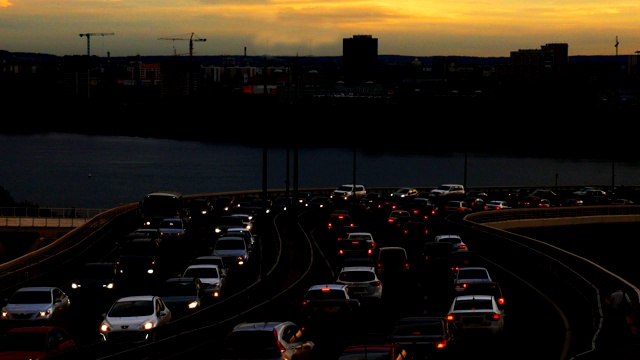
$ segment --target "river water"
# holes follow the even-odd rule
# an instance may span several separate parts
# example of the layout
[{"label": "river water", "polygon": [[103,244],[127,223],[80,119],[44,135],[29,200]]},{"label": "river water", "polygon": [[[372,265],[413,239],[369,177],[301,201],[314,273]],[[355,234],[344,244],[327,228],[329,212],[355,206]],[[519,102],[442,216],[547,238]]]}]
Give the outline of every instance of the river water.
[{"label": "river water", "polygon": [[[68,133],[37,133],[33,134],[0,134],[0,184],[16,202],[28,201],[43,207],[68,207],[106,209],[125,203],[137,202],[148,192],[159,190],[172,190],[190,194],[262,189],[263,158],[267,157],[267,189],[286,189],[288,179],[293,190],[294,150],[285,148],[269,148],[221,143],[120,136],[72,134]],[[501,186],[510,187],[604,185],[640,185],[640,162],[631,161],[617,162],[613,159],[550,157],[525,157],[477,153],[428,153],[412,154],[388,151],[373,152],[343,148],[314,148],[298,148],[298,188],[333,187],[353,182],[355,166],[356,181],[368,187],[434,187],[443,183],[465,183],[469,186]]]}]

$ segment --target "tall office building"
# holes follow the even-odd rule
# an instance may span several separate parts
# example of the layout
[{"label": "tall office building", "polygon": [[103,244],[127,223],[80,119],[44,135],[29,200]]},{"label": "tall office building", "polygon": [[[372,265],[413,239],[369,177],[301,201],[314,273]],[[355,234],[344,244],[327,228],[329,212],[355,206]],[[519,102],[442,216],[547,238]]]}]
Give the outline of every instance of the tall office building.
[{"label": "tall office building", "polygon": [[378,39],[374,38],[370,35],[355,35],[351,38],[343,38],[343,69],[345,82],[349,84],[363,84],[369,81],[377,82],[378,58]]}]

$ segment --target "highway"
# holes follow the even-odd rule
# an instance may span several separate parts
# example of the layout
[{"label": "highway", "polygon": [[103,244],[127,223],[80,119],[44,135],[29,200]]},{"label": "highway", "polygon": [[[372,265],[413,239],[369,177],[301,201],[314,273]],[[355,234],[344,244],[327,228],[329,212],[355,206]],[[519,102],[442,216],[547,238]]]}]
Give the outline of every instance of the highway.
[{"label": "highway", "polygon": [[[81,313],[71,326],[82,346],[76,355],[85,358],[179,358],[198,355],[205,350],[213,356],[219,351],[223,336],[237,321],[296,318],[301,295],[311,283],[328,281],[335,276],[330,247],[322,230],[325,224],[325,214],[314,212],[301,212],[262,218],[260,248],[252,255],[260,259],[244,277],[235,284],[234,294],[228,299],[185,320],[178,321],[161,333],[161,339],[158,343],[134,348],[115,348],[94,342],[101,310],[96,309],[91,314]],[[513,235],[479,229],[455,217],[450,219],[441,218],[433,223],[433,231],[442,232],[453,231],[463,234],[469,246],[477,255],[476,260],[491,269],[496,275],[509,302],[507,335],[498,343],[466,343],[456,358],[484,355],[496,359],[511,359],[526,354],[534,358],[555,359],[607,359],[614,355],[622,358],[624,352],[606,348],[605,344],[598,344],[597,352],[592,342],[594,330],[598,325],[594,320],[592,300],[583,300],[585,289],[568,289],[556,278],[564,276],[534,249],[522,247],[522,240]],[[415,271],[410,277],[401,282],[385,284],[385,299],[380,308],[370,308],[361,325],[362,332],[355,334],[352,341],[372,341],[381,339],[390,322],[399,316],[421,314],[444,314],[449,303],[447,287]],[[569,248],[584,256],[600,256],[595,261],[605,262],[623,276],[630,276],[626,261],[610,261],[615,257],[600,247],[591,247],[610,233],[629,234],[636,230],[636,224],[615,224],[578,232],[578,228],[522,230],[522,234]],[[135,228],[137,219],[135,212],[125,212],[117,220],[93,229],[96,237],[89,248],[83,250],[79,259],[62,261],[34,281],[58,284],[64,288],[72,279],[79,264],[108,256],[116,238]],[[388,241],[376,220],[362,223],[384,242]],[[337,350],[326,344],[318,344],[318,353],[328,359]],[[185,262],[176,262],[171,272],[184,266]],[[619,251],[616,247],[608,246],[606,250]],[[186,255],[178,259],[188,260]],[[548,277],[555,271],[554,278]],[[559,253],[553,257],[565,256]],[[567,258],[563,262],[574,261]]]}]

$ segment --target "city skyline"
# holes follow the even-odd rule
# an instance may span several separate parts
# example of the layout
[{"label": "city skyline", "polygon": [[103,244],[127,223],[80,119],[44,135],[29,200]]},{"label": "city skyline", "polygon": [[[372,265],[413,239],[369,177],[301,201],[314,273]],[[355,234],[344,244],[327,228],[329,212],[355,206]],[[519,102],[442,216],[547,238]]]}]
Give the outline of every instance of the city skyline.
[{"label": "city skyline", "polygon": [[182,2],[129,0],[70,0],[62,2],[35,0],[0,0],[0,42],[2,49],[12,52],[29,52],[59,55],[86,55],[90,45],[90,53],[97,56],[170,55],[188,55],[192,42],[194,55],[231,55],[316,56],[342,56],[342,40],[356,35],[367,34],[379,39],[378,55],[502,57],[520,49],[535,49],[546,43],[569,43],[569,55],[630,55],[640,49],[640,38],[637,21],[640,16],[640,4],[625,0],[616,0],[605,3],[593,0],[557,3],[553,2],[491,0],[457,3],[442,1],[363,2],[282,0],[278,1],[251,0]]}]

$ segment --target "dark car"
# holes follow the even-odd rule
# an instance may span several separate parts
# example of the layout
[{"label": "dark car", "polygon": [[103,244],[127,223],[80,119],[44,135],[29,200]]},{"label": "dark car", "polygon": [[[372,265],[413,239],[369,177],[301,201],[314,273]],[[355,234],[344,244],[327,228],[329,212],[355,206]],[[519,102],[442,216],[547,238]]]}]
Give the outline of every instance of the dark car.
[{"label": "dark car", "polygon": [[193,313],[205,305],[208,298],[204,290],[204,286],[199,278],[189,277],[173,277],[167,279],[159,285],[157,292],[171,312],[174,319]]},{"label": "dark car", "polygon": [[12,360],[25,359],[42,359],[50,357],[58,356],[62,357],[67,352],[76,349],[77,344],[65,328],[57,326],[29,326],[27,327],[17,327],[8,330],[0,336],[0,359]]},{"label": "dark car", "polygon": [[445,317],[427,316],[417,316],[413,317],[405,317],[398,319],[392,327],[387,338],[388,343],[400,344],[408,352],[412,359],[422,359],[441,358],[455,350],[458,333],[458,329],[453,322],[447,321]]},{"label": "dark car", "polygon": [[114,262],[91,262],[83,265],[78,272],[78,276],[71,284],[71,292],[73,299],[83,303],[87,300],[91,302],[98,300],[102,300],[99,302],[109,304],[116,300],[119,296],[121,278],[119,273],[117,264]]}]

